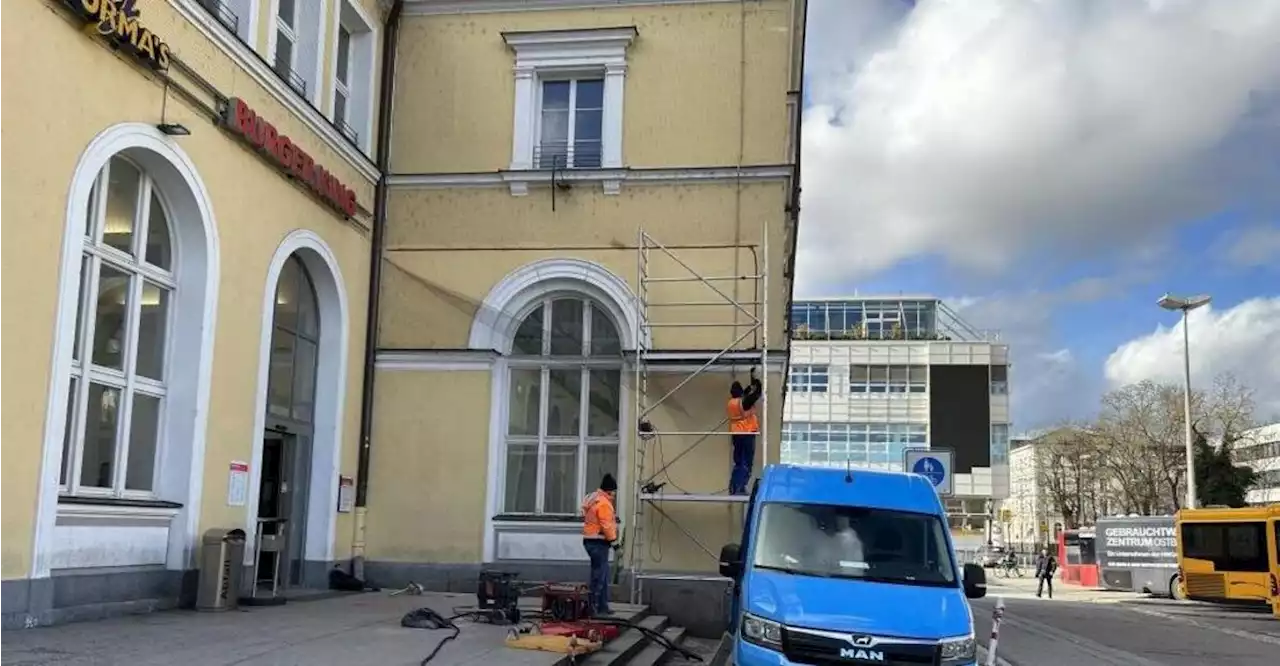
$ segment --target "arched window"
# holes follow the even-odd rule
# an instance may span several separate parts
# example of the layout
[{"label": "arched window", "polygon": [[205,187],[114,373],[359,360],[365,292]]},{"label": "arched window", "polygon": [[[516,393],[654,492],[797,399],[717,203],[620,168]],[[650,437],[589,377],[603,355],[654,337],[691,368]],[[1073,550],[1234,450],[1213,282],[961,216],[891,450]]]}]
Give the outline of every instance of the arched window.
[{"label": "arched window", "polygon": [[174,255],[168,208],[161,193],[144,170],[128,159],[117,155],[102,169],[93,185],[83,230],[84,238],[67,416],[59,481],[61,492],[86,495],[152,496],[156,488],[157,464],[164,442],[161,435],[168,371],[173,362],[167,357],[170,315],[176,289]]},{"label": "arched window", "polygon": [[568,515],[577,513],[582,496],[597,486],[604,473],[618,474],[622,355],[618,330],[604,308],[580,297],[551,297],[542,300],[524,317],[515,335],[510,362],[504,509],[506,513]]},{"label": "arched window", "polygon": [[311,277],[297,254],[293,254],[285,262],[277,283],[272,336],[272,347],[268,385],[268,416],[309,426],[314,420],[314,402],[317,355],[320,334],[318,302]]}]

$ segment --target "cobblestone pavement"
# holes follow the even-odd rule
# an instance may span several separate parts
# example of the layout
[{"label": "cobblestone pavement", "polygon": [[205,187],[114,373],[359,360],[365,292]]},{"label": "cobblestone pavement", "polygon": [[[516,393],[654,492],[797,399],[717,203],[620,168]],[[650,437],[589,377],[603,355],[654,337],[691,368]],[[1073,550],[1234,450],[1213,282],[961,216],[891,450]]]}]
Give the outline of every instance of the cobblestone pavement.
[{"label": "cobblestone pavement", "polygon": [[[382,666],[415,666],[451,632],[447,631],[401,628],[400,619],[407,611],[426,606],[448,617],[454,606],[475,604],[475,595],[451,594],[388,597],[385,593],[369,593],[330,599],[219,613],[172,611],[41,628],[4,632],[1,662],[4,666],[343,666],[367,664]],[[560,657],[550,653],[507,649],[503,644],[506,628],[460,621],[458,638],[446,644],[432,661],[432,666],[550,666]]]}]

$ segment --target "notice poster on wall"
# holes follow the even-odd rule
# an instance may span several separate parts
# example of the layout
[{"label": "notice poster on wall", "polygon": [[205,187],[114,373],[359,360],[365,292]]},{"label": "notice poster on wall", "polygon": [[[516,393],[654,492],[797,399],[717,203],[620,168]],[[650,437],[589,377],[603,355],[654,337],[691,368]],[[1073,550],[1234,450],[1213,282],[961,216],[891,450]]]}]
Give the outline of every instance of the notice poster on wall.
[{"label": "notice poster on wall", "polygon": [[338,513],[348,513],[352,511],[354,503],[354,481],[352,477],[339,475]]},{"label": "notice poster on wall", "polygon": [[247,493],[249,482],[249,463],[242,461],[231,461],[229,468],[229,475],[227,501],[227,506],[245,506],[247,502]]}]

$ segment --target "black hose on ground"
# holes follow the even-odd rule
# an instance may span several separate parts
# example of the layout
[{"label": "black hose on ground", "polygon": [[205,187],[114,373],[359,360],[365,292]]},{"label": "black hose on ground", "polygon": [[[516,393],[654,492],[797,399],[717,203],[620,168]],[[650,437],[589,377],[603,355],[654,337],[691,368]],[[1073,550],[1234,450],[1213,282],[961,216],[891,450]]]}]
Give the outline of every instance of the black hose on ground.
[{"label": "black hose on ground", "polygon": [[677,652],[686,659],[702,663],[703,657],[683,647],[672,642],[660,633],[630,621],[614,618],[593,618],[589,621],[599,624],[624,627],[634,629],[666,648]]},{"label": "black hose on ground", "polygon": [[431,652],[420,662],[420,666],[425,666],[436,657],[446,643],[456,639],[461,631],[454,620],[465,617],[474,616],[479,614],[473,611],[458,613],[450,617],[445,617],[427,606],[411,611],[402,617],[401,626],[408,628],[426,629],[433,630],[445,628],[451,629],[452,633],[439,642]]}]

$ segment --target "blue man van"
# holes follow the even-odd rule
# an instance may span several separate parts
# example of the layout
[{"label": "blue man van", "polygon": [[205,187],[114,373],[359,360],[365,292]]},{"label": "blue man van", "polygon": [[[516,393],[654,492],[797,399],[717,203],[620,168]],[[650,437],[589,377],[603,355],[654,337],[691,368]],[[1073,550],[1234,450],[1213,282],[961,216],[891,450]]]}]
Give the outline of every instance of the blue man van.
[{"label": "blue man van", "polygon": [[969,666],[977,663],[973,619],[967,599],[986,596],[986,574],[979,565],[958,565],[944,508],[930,481],[919,475],[858,469],[847,470],[780,465],[768,467],[753,489],[746,509],[742,542],[722,547],[719,572],[736,581],[732,611],[733,663],[738,666],[831,665],[902,665]]}]

